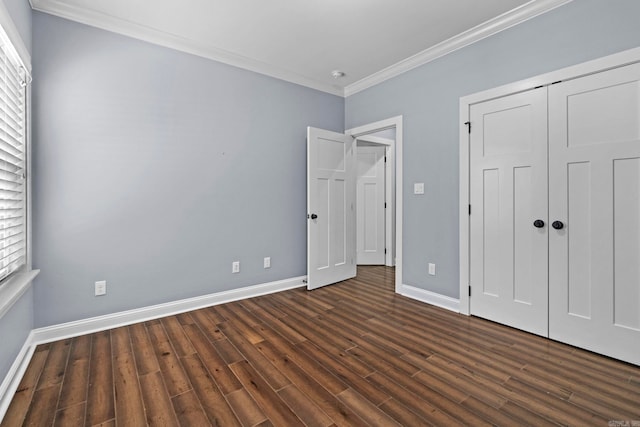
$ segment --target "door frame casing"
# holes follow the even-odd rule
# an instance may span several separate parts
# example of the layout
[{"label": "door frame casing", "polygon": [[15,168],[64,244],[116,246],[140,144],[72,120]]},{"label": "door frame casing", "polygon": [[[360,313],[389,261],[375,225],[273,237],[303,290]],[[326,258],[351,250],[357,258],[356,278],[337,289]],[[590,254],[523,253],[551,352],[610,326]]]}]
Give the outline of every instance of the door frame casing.
[{"label": "door frame casing", "polygon": [[389,129],[395,129],[395,139],[389,150],[393,158],[391,161],[394,171],[392,171],[392,177],[395,181],[394,189],[395,203],[395,258],[393,263],[395,266],[395,292],[398,293],[402,287],[402,209],[402,181],[403,171],[402,167],[403,127],[403,116],[396,116],[391,118],[363,125],[346,130],[345,133],[357,139],[366,135]]},{"label": "door frame casing", "polygon": [[[470,119],[470,109],[471,105],[533,89],[537,87],[550,85],[560,81],[570,80],[606,70],[640,62],[640,48],[631,49],[534,77],[465,96],[460,98],[459,123],[459,244],[459,312],[466,315],[470,315],[470,299],[468,290],[470,283],[470,218],[469,214],[470,196],[470,140],[468,128],[466,124]],[[470,123],[471,128],[473,131],[473,123]]]}]

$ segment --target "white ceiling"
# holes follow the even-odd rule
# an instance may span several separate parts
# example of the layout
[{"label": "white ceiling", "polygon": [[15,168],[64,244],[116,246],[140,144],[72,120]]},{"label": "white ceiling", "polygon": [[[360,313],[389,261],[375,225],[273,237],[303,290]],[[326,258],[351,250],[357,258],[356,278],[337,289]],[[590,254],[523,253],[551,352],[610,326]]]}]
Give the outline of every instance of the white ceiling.
[{"label": "white ceiling", "polygon": [[[30,0],[34,9],[206,57],[339,95],[352,93],[455,49],[563,4],[566,0],[268,0]],[[334,79],[330,73],[337,68],[346,74],[344,78]]]}]

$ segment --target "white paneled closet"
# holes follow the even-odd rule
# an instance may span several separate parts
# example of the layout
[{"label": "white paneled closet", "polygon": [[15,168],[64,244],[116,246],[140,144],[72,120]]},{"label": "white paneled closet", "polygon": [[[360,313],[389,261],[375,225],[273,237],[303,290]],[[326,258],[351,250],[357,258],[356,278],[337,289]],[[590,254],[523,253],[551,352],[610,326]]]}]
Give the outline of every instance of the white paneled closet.
[{"label": "white paneled closet", "polygon": [[[602,69],[493,97],[488,93],[463,98],[460,105],[468,120],[466,153],[461,154],[468,168],[466,191],[470,208],[467,228],[461,225],[461,239],[467,237],[466,257],[461,255],[461,262],[468,262],[466,269],[460,266],[469,284],[468,313],[640,365],[640,63],[627,63]],[[579,65],[570,70],[579,73]]]}]

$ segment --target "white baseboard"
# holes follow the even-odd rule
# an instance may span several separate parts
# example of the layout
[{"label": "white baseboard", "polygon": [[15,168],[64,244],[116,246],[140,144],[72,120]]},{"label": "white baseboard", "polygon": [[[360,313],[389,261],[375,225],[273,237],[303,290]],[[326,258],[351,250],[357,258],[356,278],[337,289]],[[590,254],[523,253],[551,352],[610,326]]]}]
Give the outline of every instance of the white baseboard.
[{"label": "white baseboard", "polygon": [[250,286],[238,289],[170,302],[86,319],[40,328],[33,330],[32,344],[36,345],[110,329],[154,319],[173,315],[206,307],[287,290],[304,286],[305,276]]},{"label": "white baseboard", "polygon": [[238,289],[200,296],[132,310],[105,315],[36,329],[31,331],[19,353],[0,386],[0,422],[2,421],[33,355],[36,345],[87,334],[194,310],[206,307],[287,290],[305,286],[306,275],[293,278],[245,287]]},{"label": "white baseboard", "polygon": [[33,331],[32,331],[27,338],[24,344],[6,375],[0,386],[0,422],[2,422],[22,378],[28,366],[35,349],[35,345],[32,345]]},{"label": "white baseboard", "polygon": [[397,293],[402,295],[422,302],[440,307],[454,312],[459,313],[460,304],[458,299],[453,298],[408,285],[403,284],[396,288]]},{"label": "white baseboard", "polygon": [[[206,307],[292,289],[304,286],[305,276],[236,289],[162,304],[75,321],[32,330],[10,369],[0,386],[0,422],[4,416],[33,355],[36,345],[87,334],[181,313]],[[401,285],[395,290],[400,294],[416,300],[457,312],[459,311],[459,300],[407,285]]]}]

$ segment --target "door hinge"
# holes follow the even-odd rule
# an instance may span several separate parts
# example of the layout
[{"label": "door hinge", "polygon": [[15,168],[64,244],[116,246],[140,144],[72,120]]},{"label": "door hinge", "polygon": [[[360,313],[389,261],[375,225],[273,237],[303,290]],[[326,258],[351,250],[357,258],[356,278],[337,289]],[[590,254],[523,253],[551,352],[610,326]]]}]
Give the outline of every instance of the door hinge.
[{"label": "door hinge", "polygon": [[384,163],[388,162],[387,161],[387,157],[385,155],[384,159]]},{"label": "door hinge", "polygon": [[471,214],[471,206],[469,203],[468,208],[468,213],[470,217]]},{"label": "door hinge", "polygon": [[386,210],[387,206],[387,202],[384,203],[384,207]]},{"label": "door hinge", "polygon": [[387,254],[387,250],[386,247],[384,250],[384,254]]},{"label": "door hinge", "polygon": [[470,135],[471,131],[471,123],[472,122],[468,121],[464,123],[468,128],[468,132]]},{"label": "door hinge", "polygon": [[468,293],[470,298],[471,296],[472,290],[471,292],[471,287],[469,284],[468,289]]}]

